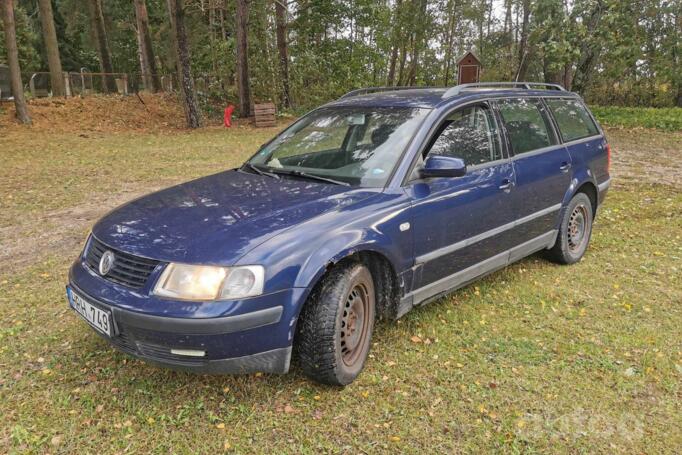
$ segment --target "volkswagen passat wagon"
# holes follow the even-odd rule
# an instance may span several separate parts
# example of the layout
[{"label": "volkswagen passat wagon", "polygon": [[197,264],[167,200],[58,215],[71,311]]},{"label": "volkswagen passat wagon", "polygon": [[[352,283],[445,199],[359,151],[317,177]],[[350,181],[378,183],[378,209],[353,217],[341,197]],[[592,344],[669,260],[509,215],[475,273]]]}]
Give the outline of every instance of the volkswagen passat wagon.
[{"label": "volkswagen passat wagon", "polygon": [[610,150],[602,131],[579,96],[548,84],[501,83],[457,86],[449,89],[364,89],[350,93],[305,115],[268,143],[241,166],[154,193],[117,208],[95,224],[82,253],[70,269],[67,293],[70,306],[116,348],[157,365],[209,373],[288,372],[293,348],[304,374],[323,383],[345,385],[357,378],[367,358],[376,319],[399,318],[411,309],[540,250],[557,263],[570,264],[582,259],[590,239],[593,220],[609,186]]}]

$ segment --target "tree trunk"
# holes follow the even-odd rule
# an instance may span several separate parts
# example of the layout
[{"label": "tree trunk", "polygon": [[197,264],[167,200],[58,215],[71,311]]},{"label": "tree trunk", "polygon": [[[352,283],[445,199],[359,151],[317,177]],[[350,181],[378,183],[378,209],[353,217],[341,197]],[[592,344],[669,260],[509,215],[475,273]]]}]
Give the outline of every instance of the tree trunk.
[{"label": "tree trunk", "polygon": [[395,74],[399,48],[398,43],[400,39],[400,29],[399,25],[400,13],[400,9],[402,4],[402,0],[397,0],[394,8],[392,34],[391,41],[392,39],[392,46],[389,66],[389,70],[387,78],[387,85],[392,87],[395,83]]},{"label": "tree trunk", "polygon": [[[597,57],[598,48],[589,38],[582,42],[580,49],[580,57],[576,67],[572,82],[572,90],[582,93],[588,85],[590,78],[594,62]],[[590,15],[587,24],[587,29],[588,35],[594,33],[601,19],[602,14],[605,7],[600,0],[596,4]]]},{"label": "tree trunk", "polygon": [[283,108],[288,108],[291,106],[289,76],[289,65],[287,35],[287,0],[275,0],[276,22],[276,32],[277,44],[280,67],[280,74],[282,87],[281,104]]},{"label": "tree trunk", "polygon": [[[102,73],[113,73],[113,68],[110,50],[108,44],[105,28],[101,2],[100,0],[87,0],[93,36],[95,40],[100,63],[100,69]],[[115,80],[112,74],[108,74],[102,77],[103,84],[102,88],[104,92],[113,93],[117,92]]]},{"label": "tree trunk", "polygon": [[24,96],[17,47],[14,14],[14,0],[2,0],[3,12],[3,21],[7,55],[7,60],[10,72],[10,82],[15,105],[16,116],[21,123],[30,125],[32,122],[29,114]]},{"label": "tree trunk", "polygon": [[251,95],[249,83],[248,52],[248,29],[248,0],[236,0],[236,29],[237,73],[237,79],[240,115],[242,117],[249,117],[251,114]]},{"label": "tree trunk", "polygon": [[673,61],[673,81],[676,86],[675,106],[682,108],[682,81],[681,66],[680,62],[682,58],[680,51],[682,47],[682,43],[680,41],[681,37],[680,37],[682,29],[682,4],[678,4],[678,6],[673,17],[673,23],[675,31],[674,36],[675,37],[672,49]]},{"label": "tree trunk", "polygon": [[406,43],[404,39],[402,41],[401,48],[400,52],[401,56],[398,73],[398,78],[397,85],[399,86],[404,85],[404,73],[406,62],[407,52]]},{"label": "tree trunk", "polygon": [[450,76],[452,64],[454,37],[456,32],[455,27],[456,17],[458,5],[456,1],[454,2],[448,2],[448,17],[445,42],[445,50],[444,63],[445,67],[444,72],[444,85],[447,87],[450,81]]},{"label": "tree trunk", "polygon": [[171,76],[171,81],[174,82],[179,81],[181,77],[181,66],[179,62],[178,53],[178,47],[176,34],[175,15],[174,13],[175,9],[175,0],[166,0],[167,8],[169,15],[169,21],[171,33],[170,32],[171,38],[171,57],[175,66],[175,77]]},{"label": "tree trunk", "polygon": [[201,126],[201,119],[197,100],[192,79],[187,35],[184,23],[184,0],[168,0],[169,13],[173,30],[174,41],[176,44],[176,49],[179,83],[188,128],[197,128]]},{"label": "tree trunk", "polygon": [[528,45],[529,24],[530,10],[530,0],[523,0],[523,17],[521,29],[521,34],[519,46],[518,63],[518,68],[515,80],[518,81],[523,81],[526,77],[527,72],[531,57],[529,50],[527,49]]},{"label": "tree trunk", "polygon": [[140,50],[140,57],[142,77],[145,85],[145,88],[153,92],[157,92],[161,90],[160,78],[157,70],[149,26],[148,14],[146,4],[146,0],[134,0],[136,17],[138,42]]},{"label": "tree trunk", "polygon": [[506,10],[505,17],[504,34],[506,38],[507,42],[507,67],[505,73],[512,77],[513,73],[513,50],[514,38],[513,34],[512,13],[512,0],[505,0],[506,5],[505,6]]},{"label": "tree trunk", "polygon": [[419,64],[420,54],[423,46],[425,48],[425,37],[424,28],[426,27],[426,23],[427,0],[420,0],[418,13],[417,28],[416,32],[413,35],[412,59],[407,82],[407,85],[412,86],[416,84],[417,73]]},{"label": "tree trunk", "polygon": [[64,75],[62,69],[57,39],[52,9],[51,0],[39,0],[38,4],[39,8],[39,12],[43,35],[47,56],[50,74],[51,87],[53,96],[65,96],[66,92],[65,87]]}]

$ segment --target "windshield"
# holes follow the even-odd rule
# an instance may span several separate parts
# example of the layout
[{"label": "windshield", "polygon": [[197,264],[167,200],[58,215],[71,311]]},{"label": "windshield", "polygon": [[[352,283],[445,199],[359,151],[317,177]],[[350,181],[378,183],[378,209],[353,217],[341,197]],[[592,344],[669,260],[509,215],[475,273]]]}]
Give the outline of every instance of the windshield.
[{"label": "windshield", "polygon": [[248,163],[263,171],[294,175],[304,174],[326,178],[352,185],[367,187],[383,187],[411,138],[429,109],[410,108],[330,107],[316,110],[283,132],[254,156]]}]

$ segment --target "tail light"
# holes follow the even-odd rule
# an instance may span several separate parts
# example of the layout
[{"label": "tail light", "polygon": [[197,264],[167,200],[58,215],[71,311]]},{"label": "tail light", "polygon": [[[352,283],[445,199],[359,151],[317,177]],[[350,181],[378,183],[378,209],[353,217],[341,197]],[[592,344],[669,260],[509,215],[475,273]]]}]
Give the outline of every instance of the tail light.
[{"label": "tail light", "polygon": [[607,173],[610,172],[611,162],[611,148],[610,144],[606,144],[607,162]]}]

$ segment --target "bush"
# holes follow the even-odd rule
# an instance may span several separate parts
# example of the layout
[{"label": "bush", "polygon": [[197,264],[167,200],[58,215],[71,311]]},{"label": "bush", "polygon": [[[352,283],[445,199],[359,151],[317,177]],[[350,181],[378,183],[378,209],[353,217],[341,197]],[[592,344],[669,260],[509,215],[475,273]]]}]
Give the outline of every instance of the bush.
[{"label": "bush", "polygon": [[638,127],[658,129],[666,131],[682,131],[682,108],[652,108],[630,107],[602,106],[591,106],[592,111],[600,123],[608,126],[629,128]]}]

